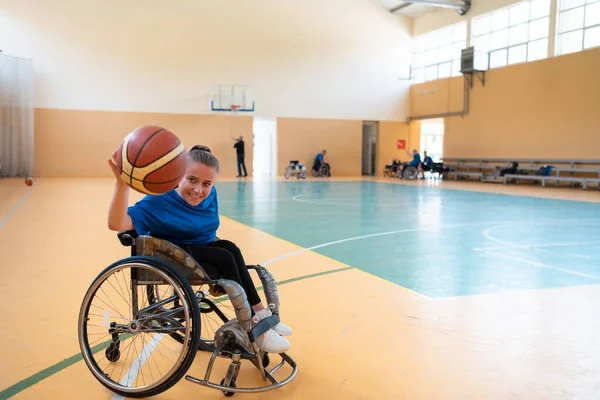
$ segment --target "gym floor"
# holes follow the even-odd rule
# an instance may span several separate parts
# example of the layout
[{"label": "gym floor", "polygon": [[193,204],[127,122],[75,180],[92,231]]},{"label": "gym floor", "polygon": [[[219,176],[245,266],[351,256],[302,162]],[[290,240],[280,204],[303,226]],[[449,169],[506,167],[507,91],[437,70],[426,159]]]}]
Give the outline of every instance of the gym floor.
[{"label": "gym floor", "polygon": [[[590,190],[436,181],[403,182],[398,180],[332,179],[297,181],[251,179],[217,182],[222,220],[219,236],[237,242],[249,263],[261,263],[272,271],[279,283],[282,319],[294,329],[290,354],[299,364],[298,377],[285,388],[255,395],[237,394],[235,398],[404,399],[596,399],[600,388],[600,311],[596,305],[600,302],[600,192]],[[31,188],[18,179],[0,179],[0,267],[2,271],[0,298],[4,306],[0,346],[0,398],[31,399],[50,398],[119,399],[98,383],[81,360],[77,337],[77,318],[84,292],[102,269],[130,253],[106,227],[106,214],[114,182],[108,179],[38,179]],[[223,398],[222,393],[183,380],[156,399]],[[187,374],[203,378],[208,355],[199,353]],[[238,382],[261,384],[257,370],[246,364]],[[215,377],[226,367],[226,360],[221,361]],[[132,192],[131,202],[142,197]]]}]

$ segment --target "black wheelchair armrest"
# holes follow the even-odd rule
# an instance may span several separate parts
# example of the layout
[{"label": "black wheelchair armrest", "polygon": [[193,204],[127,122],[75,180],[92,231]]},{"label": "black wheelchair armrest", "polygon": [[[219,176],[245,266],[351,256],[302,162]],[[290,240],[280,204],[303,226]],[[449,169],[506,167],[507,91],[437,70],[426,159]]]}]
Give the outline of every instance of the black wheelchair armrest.
[{"label": "black wheelchair armrest", "polygon": [[118,235],[119,240],[123,246],[130,247],[134,245],[135,243],[135,239],[139,236],[135,230],[129,230],[127,231],[122,231],[118,232],[117,237]]}]

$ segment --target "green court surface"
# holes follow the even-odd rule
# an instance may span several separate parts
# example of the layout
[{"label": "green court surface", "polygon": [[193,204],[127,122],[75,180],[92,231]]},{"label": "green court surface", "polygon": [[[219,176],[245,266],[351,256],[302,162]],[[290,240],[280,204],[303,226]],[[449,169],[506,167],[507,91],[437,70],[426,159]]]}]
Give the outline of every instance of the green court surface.
[{"label": "green court surface", "polygon": [[[395,283],[432,299],[520,290],[594,284],[600,282],[600,207],[593,203],[549,199],[362,181],[335,182],[324,181],[255,182],[219,183],[220,214]],[[266,262],[284,262],[277,258]]]}]

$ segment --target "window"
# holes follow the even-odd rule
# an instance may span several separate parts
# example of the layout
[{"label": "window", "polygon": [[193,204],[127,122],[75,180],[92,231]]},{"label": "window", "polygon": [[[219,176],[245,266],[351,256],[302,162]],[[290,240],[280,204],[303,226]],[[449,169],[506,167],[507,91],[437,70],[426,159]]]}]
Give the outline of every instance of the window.
[{"label": "window", "polygon": [[548,42],[550,18],[550,0],[527,0],[474,18],[472,28],[472,43],[477,51],[489,52],[489,67],[491,68],[548,58]]},{"label": "window", "polygon": [[452,25],[424,34],[415,37],[413,43],[412,79],[413,83],[417,83],[455,76],[460,76],[460,66],[461,50],[466,48],[467,34],[467,21],[462,22]]},{"label": "window", "polygon": [[559,10],[557,34],[557,55],[562,55],[580,51],[594,47],[600,46],[600,0],[559,0]]}]

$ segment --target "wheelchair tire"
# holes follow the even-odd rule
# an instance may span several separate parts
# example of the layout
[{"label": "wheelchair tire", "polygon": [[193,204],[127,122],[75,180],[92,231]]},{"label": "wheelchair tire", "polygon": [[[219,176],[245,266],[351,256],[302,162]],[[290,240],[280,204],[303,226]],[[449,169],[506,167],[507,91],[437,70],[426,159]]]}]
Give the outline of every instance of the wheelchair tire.
[{"label": "wheelchair tire", "polygon": [[322,165],[319,167],[318,174],[318,175],[322,177],[330,175],[329,174],[329,169],[326,165]]},{"label": "wheelchair tire", "polygon": [[[79,313],[78,334],[80,349],[85,363],[97,380],[104,386],[113,392],[125,397],[138,398],[155,396],[167,390],[177,383],[186,373],[194,360],[200,341],[201,322],[199,308],[193,291],[187,280],[173,267],[155,258],[142,256],[132,256],[115,262],[100,273],[92,283],[85,294]],[[131,375],[135,385],[137,376],[145,368],[151,368],[155,365],[162,364],[165,358],[162,351],[158,350],[159,355],[153,358],[154,349],[162,344],[161,339],[170,333],[163,333],[166,325],[155,326],[156,320],[164,316],[163,322],[169,320],[170,312],[156,313],[160,310],[153,305],[148,305],[148,314],[143,313],[144,308],[139,309],[136,304],[138,316],[133,315],[134,307],[131,303],[131,318],[127,317],[112,307],[129,299],[133,303],[134,295],[146,305],[148,299],[132,290],[133,280],[127,285],[125,273],[121,279],[115,277],[119,290],[109,282],[119,296],[111,300],[101,286],[113,276],[129,268],[131,277],[133,269],[137,271],[147,270],[151,273],[160,276],[172,289],[172,294],[163,300],[162,308],[173,298],[173,304],[181,303],[181,312],[185,317],[187,324],[170,328],[186,331],[179,356],[172,356],[173,352],[171,348],[166,348],[172,352],[168,354],[177,359],[163,378],[147,384],[148,376],[142,378],[143,384],[138,387],[127,387]],[[131,357],[131,369],[126,365],[110,364],[103,369],[99,364],[105,360],[105,348],[110,346],[115,340],[97,344],[104,337],[92,336],[92,345],[88,337],[88,323],[92,318],[101,316],[97,308],[104,308],[104,322],[95,321],[98,325],[92,323],[89,327],[102,329],[108,326],[107,309],[115,311],[113,318],[119,320],[125,320],[125,324],[120,324],[122,338],[120,338],[121,356],[111,358],[127,363],[130,351],[142,346],[142,354],[136,358]],[[111,371],[125,372],[125,376],[113,380],[109,375],[110,365],[115,365]],[[147,342],[144,335],[161,332],[162,337],[153,336]],[[98,298],[104,306],[92,304],[101,288]],[[145,284],[138,284],[138,289],[144,289]],[[137,372],[134,366],[134,360],[138,363]],[[143,335],[142,341],[138,343],[137,338]],[[110,324],[111,330],[116,326],[114,322]],[[90,335],[102,335],[101,331]],[[103,294],[107,299],[99,299]],[[129,333],[122,330],[129,328]],[[120,286],[124,280],[126,285]],[[95,354],[102,358],[96,359]],[[91,305],[96,308],[90,310]]]},{"label": "wheelchair tire", "polygon": [[414,180],[416,179],[418,174],[418,170],[417,167],[413,166],[408,166],[406,168],[402,174],[403,179]]},{"label": "wheelchair tire", "polygon": [[293,172],[292,167],[287,167],[284,172],[284,175],[285,179],[289,179],[292,176]]}]

